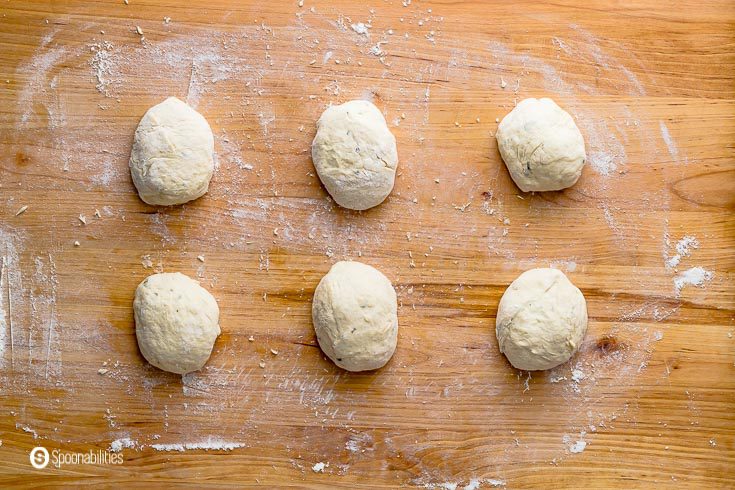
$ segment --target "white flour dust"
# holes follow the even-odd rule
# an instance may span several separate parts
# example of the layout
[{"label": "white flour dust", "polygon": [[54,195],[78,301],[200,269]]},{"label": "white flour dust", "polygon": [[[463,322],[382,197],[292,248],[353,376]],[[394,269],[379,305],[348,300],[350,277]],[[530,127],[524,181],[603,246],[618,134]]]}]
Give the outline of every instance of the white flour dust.
[{"label": "white flour dust", "polygon": [[139,445],[133,440],[128,437],[113,440],[109,447],[109,451],[117,453],[122,451],[122,449],[131,448],[135,448]]},{"label": "white flour dust", "polygon": [[114,45],[108,41],[93,43],[89,45],[90,50],[94,53],[90,62],[96,82],[96,90],[108,97],[112,96],[110,92],[111,86],[113,79],[113,57],[112,52]]},{"label": "white flour dust", "polygon": [[13,369],[15,358],[15,339],[14,328],[23,327],[17,324],[13,326],[14,317],[13,304],[15,304],[16,314],[22,303],[21,289],[20,261],[16,234],[12,229],[0,228],[0,277],[0,367],[6,369],[6,351],[10,351],[10,368]]},{"label": "white flour dust", "polygon": [[169,444],[152,444],[149,446],[158,451],[172,451],[183,452],[188,450],[223,451],[231,451],[238,448],[247,447],[244,443],[226,441],[216,438],[212,438],[210,437],[204,441],[198,442],[177,443]]},{"label": "white flour dust", "polygon": [[569,449],[570,453],[580,453],[584,451],[587,445],[586,441],[580,440],[576,442],[572,445],[571,445]]},{"label": "white flour dust", "polygon": [[[192,450],[217,451],[231,451],[238,448],[248,447],[243,443],[228,441],[215,437],[209,437],[199,442],[172,443],[168,444],[161,443],[145,444],[141,444],[129,437],[120,438],[111,442],[109,449],[112,452],[120,452],[124,449],[133,449],[137,451],[147,447],[149,447],[157,451],[170,452],[182,452]],[[154,436],[153,439],[159,438]]]},{"label": "white flour dust", "polygon": [[[11,365],[13,361],[14,335],[12,330],[13,326],[12,306],[14,301],[13,297],[18,291],[12,285],[17,284],[20,278],[19,271],[19,255],[16,246],[15,233],[0,227],[0,369],[6,369],[6,349],[11,351]],[[19,303],[16,295],[15,303],[17,309]]]},{"label": "white flour dust", "polygon": [[46,257],[38,256],[34,259],[34,272],[31,278],[31,286],[29,300],[33,310],[31,317],[28,341],[29,356],[32,369],[38,376],[42,376],[47,380],[60,377],[62,373],[60,342],[61,333],[56,310],[57,306],[56,301],[58,281],[55,261],[49,252]]},{"label": "white flour dust", "polygon": [[714,276],[714,273],[701,267],[697,266],[688,269],[678,274],[674,279],[674,286],[678,297],[679,296],[683,288],[688,285],[699,287],[704,287],[705,283],[711,281]]},{"label": "white flour dust", "polygon": [[679,160],[679,152],[677,147],[672,137],[671,136],[668,128],[664,121],[659,121],[660,130],[662,139],[665,143],[669,153],[675,162]]},{"label": "white flour dust", "polygon": [[681,238],[675,248],[676,254],[670,257],[666,261],[666,265],[671,268],[678,266],[682,259],[691,255],[692,250],[698,249],[700,244],[696,237],[688,235]]},{"label": "white flour dust", "polygon": [[412,482],[416,485],[420,487],[432,490],[477,490],[483,488],[497,488],[506,486],[506,481],[501,479],[488,478],[484,479],[477,478],[473,478],[465,482],[461,481],[447,481],[439,483],[430,483]]},{"label": "white flour dust", "polygon": [[23,88],[18,98],[17,109],[21,115],[19,128],[25,127],[35,109],[34,101],[39,94],[49,95],[53,91],[50,81],[50,74],[55,70],[58,63],[70,55],[65,48],[55,47],[51,44],[58,30],[53,30],[43,37],[40,45],[28,62],[19,65],[17,73],[24,82]]}]

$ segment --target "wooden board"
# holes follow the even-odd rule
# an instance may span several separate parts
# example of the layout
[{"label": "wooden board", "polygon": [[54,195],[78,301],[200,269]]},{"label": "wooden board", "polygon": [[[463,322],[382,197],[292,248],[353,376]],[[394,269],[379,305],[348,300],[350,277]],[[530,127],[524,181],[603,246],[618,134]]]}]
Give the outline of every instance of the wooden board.
[{"label": "wooden board", "polygon": [[[730,1],[461,2],[416,0],[267,2],[244,1],[172,2],[163,0],[32,2],[15,0],[0,7],[0,252],[3,256],[1,325],[0,484],[30,487],[62,483],[228,484],[286,486],[473,488],[728,487],[735,485],[734,271],[735,11]],[[400,300],[398,350],[384,370],[350,375],[334,367],[318,350],[309,315],[313,289],[333,262],[355,257],[382,270],[394,283]],[[499,298],[511,280],[528,268],[551,265],[563,269],[587,297],[591,323],[580,354],[553,371],[528,374],[514,370],[497,349],[493,325]],[[317,118],[328,104],[369,97],[384,113],[398,141],[400,164],[395,191],[383,205],[361,214],[334,207],[316,178],[309,155]],[[207,118],[215,132],[218,167],[208,194],[194,203],[164,210],[140,202],[126,168],[134,129],[146,109],[171,94],[186,100]],[[156,270],[180,271],[199,279],[220,302],[222,334],[205,369],[181,378],[149,367],[137,350],[131,305],[136,284]],[[574,116],[586,140],[589,161],[578,184],[562,193],[521,194],[509,178],[493,139],[497,123],[518,101],[531,96],[551,96]],[[106,450],[121,445],[124,464],[31,468],[28,452],[36,446],[67,451]],[[684,246],[677,267],[668,266],[689,235],[699,246]],[[676,283],[699,272],[702,286]]]}]

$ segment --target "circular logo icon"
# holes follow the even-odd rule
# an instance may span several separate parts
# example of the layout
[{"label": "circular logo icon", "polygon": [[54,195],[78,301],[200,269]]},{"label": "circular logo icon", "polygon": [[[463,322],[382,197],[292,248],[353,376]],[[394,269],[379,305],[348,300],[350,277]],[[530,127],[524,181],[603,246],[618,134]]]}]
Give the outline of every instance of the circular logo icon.
[{"label": "circular logo icon", "polygon": [[48,464],[50,459],[48,450],[43,447],[35,447],[30,453],[30,462],[33,467],[37,469],[41,469],[45,468]]}]

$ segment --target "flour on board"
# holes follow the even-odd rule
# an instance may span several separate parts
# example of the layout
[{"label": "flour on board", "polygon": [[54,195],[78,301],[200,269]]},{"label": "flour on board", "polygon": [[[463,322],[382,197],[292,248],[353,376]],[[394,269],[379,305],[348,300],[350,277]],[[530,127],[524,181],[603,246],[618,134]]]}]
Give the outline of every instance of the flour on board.
[{"label": "flour on board", "polygon": [[449,481],[437,483],[428,483],[414,482],[420,487],[432,490],[477,490],[483,487],[492,488],[505,487],[506,483],[505,480],[493,478],[471,478],[466,484],[461,481]]},{"label": "flour on board", "polygon": [[672,268],[678,266],[683,257],[689,257],[693,249],[699,249],[700,244],[696,237],[690,235],[686,235],[679,240],[675,247],[677,253],[666,260],[666,266]]},{"label": "flour on board", "polygon": [[660,130],[662,139],[665,143],[669,153],[674,160],[674,161],[678,161],[679,157],[679,153],[678,149],[671,136],[668,128],[664,121],[659,121]]},{"label": "flour on board", "polygon": [[125,448],[135,448],[138,446],[137,442],[128,437],[117,439],[111,442],[109,450],[116,453],[121,452]]},{"label": "flour on board", "polygon": [[98,92],[108,97],[112,96],[110,92],[112,81],[111,77],[112,73],[113,63],[112,52],[114,45],[108,41],[93,43],[89,45],[90,50],[94,53],[90,61],[94,76],[96,80],[96,88]]},{"label": "flour on board", "polygon": [[30,427],[30,426],[18,423],[15,424],[16,429],[19,429],[27,433],[32,434],[34,440],[35,439],[39,439],[39,435],[37,431]]},{"label": "flour on board", "polygon": [[575,454],[583,452],[586,448],[588,444],[584,439],[586,435],[586,431],[582,431],[579,435],[579,439],[575,440],[569,435],[565,435],[563,438],[563,442],[567,447],[570,453]]},{"label": "flour on board", "polygon": [[224,451],[231,451],[235,449],[245,447],[245,443],[226,441],[220,439],[211,437],[201,442],[176,443],[170,444],[152,444],[149,446],[158,451],[173,451],[182,452],[187,450]]},{"label": "flour on board", "polygon": [[714,273],[701,267],[697,266],[686,270],[678,274],[674,279],[674,286],[678,297],[685,286],[690,285],[698,287],[704,287],[705,283],[711,281],[714,276]]},{"label": "flour on board", "polygon": [[56,67],[58,63],[70,55],[66,48],[60,47],[51,47],[51,43],[57,33],[58,28],[54,30],[44,36],[41,43],[28,62],[19,65],[16,72],[28,80],[27,84],[23,87],[18,98],[18,111],[22,114],[17,128],[25,127],[33,113],[34,107],[34,99],[38,94],[49,94],[48,83],[49,75]]},{"label": "flour on board", "polygon": [[372,27],[368,24],[363,23],[361,22],[357,22],[359,23],[355,23],[351,24],[351,26],[352,30],[358,34],[362,35],[369,36],[369,28]]}]

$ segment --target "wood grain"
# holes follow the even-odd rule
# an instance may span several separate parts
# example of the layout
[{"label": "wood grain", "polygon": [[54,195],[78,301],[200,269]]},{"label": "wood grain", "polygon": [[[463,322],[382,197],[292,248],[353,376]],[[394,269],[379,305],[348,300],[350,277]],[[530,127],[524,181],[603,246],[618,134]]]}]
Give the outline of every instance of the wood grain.
[{"label": "wood grain", "polygon": [[[382,0],[373,4],[316,0],[298,2],[38,1],[17,1],[0,5],[0,252],[3,259],[0,335],[0,481],[3,486],[35,487],[66,484],[227,485],[319,488],[465,487],[554,488],[732,487],[735,483],[735,287],[735,160],[735,11],[731,2],[574,1],[472,2]],[[399,296],[399,345],[392,362],[377,372],[353,375],[336,369],[319,351],[310,321],[310,301],[316,284],[333,262],[354,257],[379,268],[393,281]],[[498,350],[493,328],[498,301],[508,283],[525,269],[551,264],[564,270],[587,297],[591,326],[578,356],[550,373],[515,372]],[[315,120],[328,104],[369,96],[385,114],[399,145],[399,174],[394,192],[382,206],[358,214],[333,206],[314,173],[309,154]],[[218,168],[208,194],[194,203],[168,209],[149,207],[138,199],[126,168],[133,132],[145,109],[172,94],[187,100],[207,117],[215,132]],[[136,346],[131,304],[136,284],[156,270],[181,271],[199,279],[219,300],[223,333],[205,370],[181,378],[147,366]],[[578,184],[562,193],[521,194],[509,178],[493,141],[496,124],[519,99],[549,95],[575,117],[586,140],[589,161]],[[123,449],[124,464],[31,468],[28,456],[34,446],[71,451],[105,449],[120,438],[130,438],[133,447]],[[153,444],[197,444],[214,440],[242,445],[230,451],[159,451]],[[695,265],[714,273],[702,287],[684,286],[677,296],[674,277]],[[665,264],[685,234],[700,242],[674,271]],[[355,33],[349,25],[370,20],[369,37]],[[582,453],[569,451],[580,439],[588,444]]]}]

